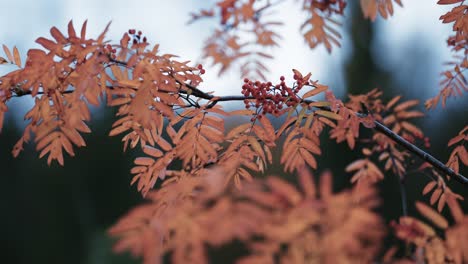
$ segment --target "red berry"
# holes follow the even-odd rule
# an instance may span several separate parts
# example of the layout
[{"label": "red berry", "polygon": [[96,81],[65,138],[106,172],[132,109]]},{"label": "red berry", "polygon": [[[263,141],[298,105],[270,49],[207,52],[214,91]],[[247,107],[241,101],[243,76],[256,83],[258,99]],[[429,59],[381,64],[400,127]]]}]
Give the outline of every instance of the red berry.
[{"label": "red berry", "polygon": [[201,74],[205,74],[205,69],[201,69],[200,72]]},{"label": "red berry", "polygon": [[131,29],[127,32],[130,34],[135,34],[136,30],[135,29]]}]

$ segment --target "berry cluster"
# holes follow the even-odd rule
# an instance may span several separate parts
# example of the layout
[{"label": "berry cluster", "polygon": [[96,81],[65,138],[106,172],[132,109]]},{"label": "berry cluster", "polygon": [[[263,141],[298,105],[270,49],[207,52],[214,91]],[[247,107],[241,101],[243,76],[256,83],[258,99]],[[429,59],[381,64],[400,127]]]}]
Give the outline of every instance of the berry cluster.
[{"label": "berry cluster", "polygon": [[431,146],[429,137],[424,137],[424,145],[426,148],[430,148],[430,146]]},{"label": "berry cluster", "polygon": [[205,74],[205,69],[204,69],[202,64],[198,64],[197,67],[198,71],[199,69],[200,74],[203,74],[201,75]]},{"label": "berry cluster", "polygon": [[297,81],[293,87],[288,87],[285,81],[285,77],[281,75],[279,84],[274,85],[270,82],[251,81],[247,78],[244,79],[244,84],[242,87],[242,93],[247,99],[244,100],[245,106],[248,110],[252,106],[258,109],[257,114],[257,118],[262,118],[263,115],[268,114],[279,115],[284,107],[289,107],[297,105],[301,100],[297,93],[306,85],[310,85],[309,81],[294,73],[294,79]]},{"label": "berry cluster", "polygon": [[424,141],[424,145],[426,148],[430,148],[430,146],[431,146],[429,137],[425,137],[421,134],[422,135],[415,135],[415,137],[409,134],[405,133],[404,133],[402,137],[406,140],[412,144],[415,144],[416,140],[416,138],[421,139]]},{"label": "berry cluster", "polygon": [[346,1],[342,0],[312,0],[310,4],[314,7],[319,9],[322,11],[326,11],[327,9],[330,13],[331,12],[339,14],[343,14],[343,12],[347,4]]},{"label": "berry cluster", "polygon": [[148,42],[147,41],[147,38],[145,37],[142,38],[142,31],[138,31],[138,32],[134,29],[129,29],[128,32],[132,37],[133,41],[133,44],[144,43]]},{"label": "berry cluster", "polygon": [[104,46],[104,53],[111,57],[111,58],[115,59],[116,57],[116,49],[114,48],[109,44],[108,44]]}]

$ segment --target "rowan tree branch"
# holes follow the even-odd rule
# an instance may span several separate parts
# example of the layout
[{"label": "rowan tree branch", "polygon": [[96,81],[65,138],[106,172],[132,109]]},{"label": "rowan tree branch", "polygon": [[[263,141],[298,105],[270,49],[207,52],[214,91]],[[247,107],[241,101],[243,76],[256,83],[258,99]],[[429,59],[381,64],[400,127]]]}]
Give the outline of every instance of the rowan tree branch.
[{"label": "rowan tree branch", "polygon": [[[378,121],[374,119],[374,125],[373,129],[385,135],[407,150],[433,166],[441,172],[453,178],[465,186],[468,186],[468,178],[459,173],[457,173],[432,155],[424,151],[406,140]],[[190,84],[180,82],[176,80],[179,85],[183,86],[192,92],[189,93],[183,90],[179,90],[180,93],[211,101],[207,104],[207,108],[213,108],[218,102],[233,101],[242,101],[246,99],[255,99],[251,96],[236,95],[216,96],[205,92]],[[31,91],[26,91],[16,88],[11,90],[14,94],[13,97],[20,97],[26,95],[31,94]],[[111,61],[120,65],[125,65],[127,63],[111,59]],[[315,107],[322,110],[331,111],[330,107]],[[364,117],[368,114],[360,113],[354,113],[359,117]],[[66,90],[61,93],[71,93],[75,90]],[[312,100],[301,100],[305,103],[312,103]],[[43,94],[41,91],[37,94]]]},{"label": "rowan tree branch", "polygon": [[[430,154],[424,151],[400,136],[384,125],[378,121],[374,119],[374,130],[375,130],[385,135],[410,152],[414,154],[430,164],[443,173],[452,177],[463,185],[468,186],[468,178],[459,173],[457,173],[453,170],[434,157]],[[233,95],[229,96],[218,96],[216,97],[212,95],[204,93],[195,87],[188,84],[185,84],[186,87],[190,89],[195,89],[199,91],[203,94],[201,98],[213,101],[212,102],[213,106],[218,102],[225,101],[236,101],[247,99],[253,99],[253,97],[249,97]],[[323,110],[330,111],[332,110],[328,107],[316,107]],[[360,117],[364,117],[368,114],[359,113],[355,113]],[[311,103],[314,101],[308,100],[303,100],[303,102]]]}]

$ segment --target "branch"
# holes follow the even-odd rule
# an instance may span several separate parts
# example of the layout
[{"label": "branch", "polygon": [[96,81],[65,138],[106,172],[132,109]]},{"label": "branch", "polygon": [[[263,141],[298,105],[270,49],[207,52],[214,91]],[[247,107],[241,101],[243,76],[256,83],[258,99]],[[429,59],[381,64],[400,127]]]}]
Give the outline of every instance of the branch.
[{"label": "branch", "polygon": [[422,150],[413,144],[409,142],[378,121],[374,121],[375,126],[374,129],[384,134],[388,137],[393,140],[398,144],[417,156],[434,166],[437,169],[443,173],[448,175],[454,178],[459,182],[465,185],[468,185],[468,179],[459,173],[457,173],[450,168],[428,153]]}]

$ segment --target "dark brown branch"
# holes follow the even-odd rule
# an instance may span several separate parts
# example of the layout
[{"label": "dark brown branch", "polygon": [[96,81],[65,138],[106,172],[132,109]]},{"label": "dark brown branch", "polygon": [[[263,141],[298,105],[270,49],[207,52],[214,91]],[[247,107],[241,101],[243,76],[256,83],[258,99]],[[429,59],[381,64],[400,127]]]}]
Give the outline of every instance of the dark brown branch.
[{"label": "dark brown branch", "polygon": [[[27,95],[32,94],[32,91],[30,90],[23,90],[18,89],[13,91],[14,94],[11,96],[14,97],[21,97]],[[67,90],[60,93],[65,94],[73,93],[75,91],[73,90]],[[39,95],[42,95],[46,93],[42,91],[40,91],[36,93]]]},{"label": "dark brown branch", "polygon": [[457,173],[434,157],[406,140],[378,121],[374,121],[375,126],[374,129],[384,134],[409,151],[432,165],[437,169],[443,173],[448,175],[464,185],[468,185],[468,179],[459,173]]}]

